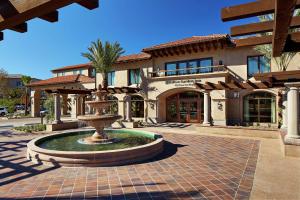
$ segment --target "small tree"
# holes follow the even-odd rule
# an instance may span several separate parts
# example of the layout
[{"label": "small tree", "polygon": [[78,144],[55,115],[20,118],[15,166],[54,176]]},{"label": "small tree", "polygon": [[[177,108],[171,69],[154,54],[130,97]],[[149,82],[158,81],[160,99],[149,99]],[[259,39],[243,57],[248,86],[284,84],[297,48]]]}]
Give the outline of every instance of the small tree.
[{"label": "small tree", "polygon": [[3,95],[1,96],[5,95],[7,88],[8,81],[7,80],[8,73],[2,68],[0,68],[0,95]]},{"label": "small tree", "polygon": [[27,109],[28,105],[28,89],[26,85],[30,83],[32,79],[30,76],[25,76],[24,74],[21,78],[21,80],[23,84],[25,87],[25,115],[28,115],[28,107]]},{"label": "small tree", "polygon": [[[286,71],[290,63],[293,58],[297,53],[295,52],[285,52],[279,57],[274,57],[274,60],[277,66],[279,71]],[[259,52],[265,55],[266,58],[268,62],[271,62],[272,56],[272,45],[268,44],[264,45],[260,45],[255,47],[254,49]],[[274,15],[272,14],[268,14],[270,15],[266,15],[260,16],[258,17],[260,22],[270,21],[274,19]],[[297,9],[294,15],[296,16],[300,16],[300,13]],[[265,34],[260,34],[263,35],[271,35],[271,33],[263,33]],[[295,30],[290,30],[293,31]]]},{"label": "small tree", "polygon": [[118,42],[113,43],[107,42],[106,41],[104,45],[99,38],[96,42],[92,42],[91,46],[88,48],[88,52],[86,53],[82,53],[82,56],[87,57],[85,58],[89,59],[92,64],[93,67],[95,67],[97,73],[101,73],[103,78],[102,85],[106,89],[108,85],[107,73],[110,72],[113,66],[124,52],[123,48],[122,48]]},{"label": "small tree", "polygon": [[45,101],[43,106],[48,112],[46,116],[47,123],[51,123],[54,119],[55,108],[54,107],[54,99],[52,95],[49,95]]}]

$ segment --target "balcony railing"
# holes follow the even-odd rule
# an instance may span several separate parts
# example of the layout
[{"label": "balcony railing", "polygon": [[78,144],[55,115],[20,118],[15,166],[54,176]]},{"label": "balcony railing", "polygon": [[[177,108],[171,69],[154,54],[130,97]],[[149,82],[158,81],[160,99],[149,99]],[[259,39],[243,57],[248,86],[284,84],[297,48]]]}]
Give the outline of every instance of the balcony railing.
[{"label": "balcony railing", "polygon": [[193,68],[189,68],[170,70],[160,70],[153,72],[149,72],[149,77],[164,77],[173,76],[188,75],[203,74],[219,72],[226,72],[227,70],[226,66],[222,65],[218,65],[216,66],[198,67]]}]

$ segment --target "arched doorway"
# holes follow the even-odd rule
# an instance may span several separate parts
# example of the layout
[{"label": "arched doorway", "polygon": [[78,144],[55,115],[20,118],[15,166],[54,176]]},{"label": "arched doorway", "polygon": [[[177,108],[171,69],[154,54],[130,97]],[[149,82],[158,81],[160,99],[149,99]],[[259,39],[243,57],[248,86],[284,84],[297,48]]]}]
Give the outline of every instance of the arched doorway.
[{"label": "arched doorway", "polygon": [[203,94],[199,92],[189,91],[187,92],[183,92],[175,94],[172,95],[166,98],[166,117],[167,121],[172,122],[194,123],[198,123],[202,121],[203,119]]},{"label": "arched doorway", "polygon": [[249,123],[276,123],[276,96],[273,94],[266,92],[256,92],[248,95],[244,97],[243,102],[244,106],[243,107],[244,114],[243,119],[244,117],[244,122]]}]

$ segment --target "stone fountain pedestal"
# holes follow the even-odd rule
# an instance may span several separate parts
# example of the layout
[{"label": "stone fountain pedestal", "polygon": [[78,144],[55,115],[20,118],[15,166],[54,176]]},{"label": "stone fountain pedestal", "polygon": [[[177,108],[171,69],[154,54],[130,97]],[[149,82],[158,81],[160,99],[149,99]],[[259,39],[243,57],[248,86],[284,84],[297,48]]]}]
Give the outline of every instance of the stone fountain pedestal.
[{"label": "stone fountain pedestal", "polygon": [[97,96],[95,101],[88,101],[85,103],[96,110],[96,111],[95,115],[90,115],[78,116],[79,120],[87,122],[88,125],[94,127],[96,130],[94,134],[90,137],[85,138],[84,137],[83,142],[87,144],[95,144],[110,143],[114,141],[113,137],[109,139],[106,133],[105,135],[104,128],[110,127],[112,123],[113,123],[119,119],[121,119],[121,115],[117,115],[105,114],[107,110],[113,103],[106,100],[107,92],[102,90],[101,85],[100,85],[97,91],[93,93],[93,94]]}]

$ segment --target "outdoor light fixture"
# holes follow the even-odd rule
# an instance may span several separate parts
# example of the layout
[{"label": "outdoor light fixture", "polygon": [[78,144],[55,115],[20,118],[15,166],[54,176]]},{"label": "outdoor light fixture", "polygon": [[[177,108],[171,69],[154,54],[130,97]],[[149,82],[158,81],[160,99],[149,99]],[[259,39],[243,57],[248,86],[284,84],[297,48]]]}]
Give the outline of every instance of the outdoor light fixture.
[{"label": "outdoor light fixture", "polygon": [[219,101],[217,105],[218,109],[222,111],[223,109],[223,104]]},{"label": "outdoor light fixture", "polygon": [[233,95],[235,99],[239,98],[239,92],[234,92]]}]

